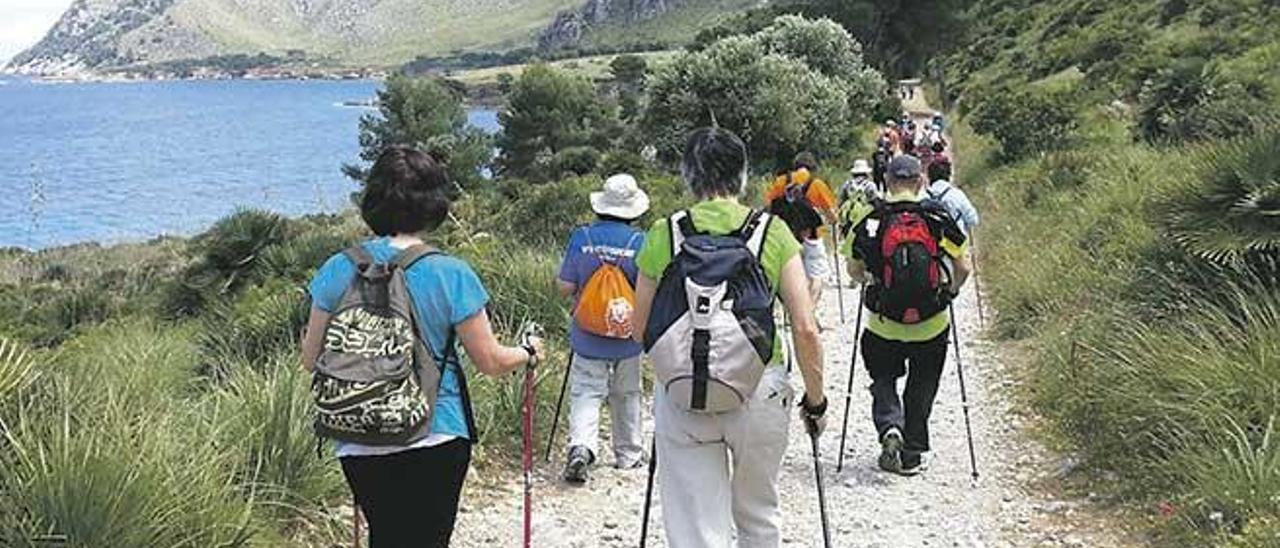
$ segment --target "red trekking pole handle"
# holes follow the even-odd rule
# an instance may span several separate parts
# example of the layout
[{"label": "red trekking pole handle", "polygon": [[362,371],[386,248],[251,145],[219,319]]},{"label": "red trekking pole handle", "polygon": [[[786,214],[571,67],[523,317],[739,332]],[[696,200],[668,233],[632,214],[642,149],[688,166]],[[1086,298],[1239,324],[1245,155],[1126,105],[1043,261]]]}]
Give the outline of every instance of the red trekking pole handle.
[{"label": "red trekking pole handle", "polygon": [[523,548],[530,548],[532,535],[532,483],[534,422],[535,400],[535,372],[538,356],[533,353],[531,338],[541,335],[542,328],[536,324],[529,324],[522,330],[521,339],[522,347],[530,352],[530,361],[525,368],[523,387],[523,443],[522,460],[524,483],[524,497]]}]

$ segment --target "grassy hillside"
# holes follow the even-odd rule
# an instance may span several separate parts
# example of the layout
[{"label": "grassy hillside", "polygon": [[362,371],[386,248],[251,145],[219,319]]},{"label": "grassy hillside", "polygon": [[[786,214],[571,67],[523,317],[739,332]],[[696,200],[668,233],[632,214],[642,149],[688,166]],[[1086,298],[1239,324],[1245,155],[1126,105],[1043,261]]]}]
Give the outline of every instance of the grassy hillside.
[{"label": "grassy hillside", "polygon": [[292,4],[269,0],[245,2],[227,2],[223,0],[184,0],[172,9],[173,18],[181,25],[199,29],[225,48],[227,53],[282,52],[289,49],[299,49],[355,64],[400,64],[418,55],[443,54],[459,50],[496,49],[526,44],[561,10],[576,5],[575,0],[482,0],[458,2],[448,0],[371,2],[319,2],[309,10],[299,12]]},{"label": "grassy hillside", "polygon": [[1280,447],[1275,436],[1280,407],[1280,285],[1280,164],[1274,159],[1280,131],[1275,122],[1280,83],[1275,61],[1280,41],[1280,7],[1261,1],[1204,2],[1176,0],[1121,3],[1081,0],[1053,3],[994,0],[976,2],[968,16],[975,24],[965,45],[945,60],[945,89],[959,99],[964,121],[955,127],[962,183],[978,201],[986,219],[978,234],[981,270],[999,314],[995,334],[1032,350],[1026,402],[1048,418],[1064,448],[1083,456],[1086,484],[1130,509],[1151,528],[1154,546],[1280,546]]}]

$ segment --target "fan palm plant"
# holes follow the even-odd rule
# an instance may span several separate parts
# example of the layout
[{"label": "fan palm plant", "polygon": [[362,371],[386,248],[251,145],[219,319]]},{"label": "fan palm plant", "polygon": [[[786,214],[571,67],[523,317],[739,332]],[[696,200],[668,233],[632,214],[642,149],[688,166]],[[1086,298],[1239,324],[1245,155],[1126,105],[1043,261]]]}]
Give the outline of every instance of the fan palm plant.
[{"label": "fan palm plant", "polygon": [[2,404],[24,387],[34,377],[34,364],[27,353],[18,343],[5,339],[0,339],[0,404]]},{"label": "fan palm plant", "polygon": [[1197,257],[1221,266],[1238,267],[1257,262],[1273,263],[1280,258],[1280,154],[1280,125],[1272,125],[1257,135],[1217,145],[1208,150],[1197,177],[1187,182],[1164,203],[1165,224],[1172,238]]}]

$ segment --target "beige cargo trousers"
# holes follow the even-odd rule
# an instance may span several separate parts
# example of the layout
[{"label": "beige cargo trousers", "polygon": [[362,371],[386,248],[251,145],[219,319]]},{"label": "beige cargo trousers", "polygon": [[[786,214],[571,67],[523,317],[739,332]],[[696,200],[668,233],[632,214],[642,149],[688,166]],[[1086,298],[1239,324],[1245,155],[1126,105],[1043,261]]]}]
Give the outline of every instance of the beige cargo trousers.
[{"label": "beige cargo trousers", "polygon": [[665,397],[663,387],[656,386],[654,408],[660,499],[668,547],[676,548],[777,548],[781,543],[778,480],[781,465],[788,443],[790,413],[794,398],[785,367],[771,364],[766,370],[755,393],[741,408],[723,414],[702,414],[685,411]]}]

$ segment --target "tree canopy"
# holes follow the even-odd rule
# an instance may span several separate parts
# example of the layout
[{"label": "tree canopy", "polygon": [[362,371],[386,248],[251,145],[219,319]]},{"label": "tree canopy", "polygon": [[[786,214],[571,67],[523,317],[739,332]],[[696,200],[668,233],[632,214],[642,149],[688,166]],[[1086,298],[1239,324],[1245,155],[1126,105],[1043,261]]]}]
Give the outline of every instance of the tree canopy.
[{"label": "tree canopy", "polygon": [[[412,145],[445,160],[450,175],[463,186],[470,186],[481,179],[480,170],[491,158],[490,139],[482,130],[469,126],[460,94],[437,78],[413,78],[401,75],[393,75],[386,80],[384,88],[378,92],[378,113],[363,115],[359,124],[360,159],[368,163],[374,162],[384,149],[391,145]],[[355,165],[346,165],[343,170],[354,179],[364,180],[365,168]]]},{"label": "tree canopy", "polygon": [[592,82],[584,77],[572,75],[543,63],[528,67],[513,83],[507,96],[508,107],[498,115],[503,128],[496,141],[500,152],[497,163],[500,173],[533,181],[545,181],[567,172],[580,173],[594,169],[601,150],[618,134],[618,127],[615,109],[600,99]]},{"label": "tree canopy", "polygon": [[864,64],[860,46],[846,30],[831,20],[811,20],[796,16],[783,16],[761,31],[748,36],[736,35],[719,39],[701,50],[686,52],[657,71],[650,81],[650,102],[642,125],[648,137],[655,140],[661,154],[670,159],[677,154],[684,135],[693,129],[714,123],[737,132],[747,143],[756,161],[784,162],[801,149],[831,153],[850,143],[855,124],[869,119],[875,105],[886,91],[886,83],[879,73]]}]

